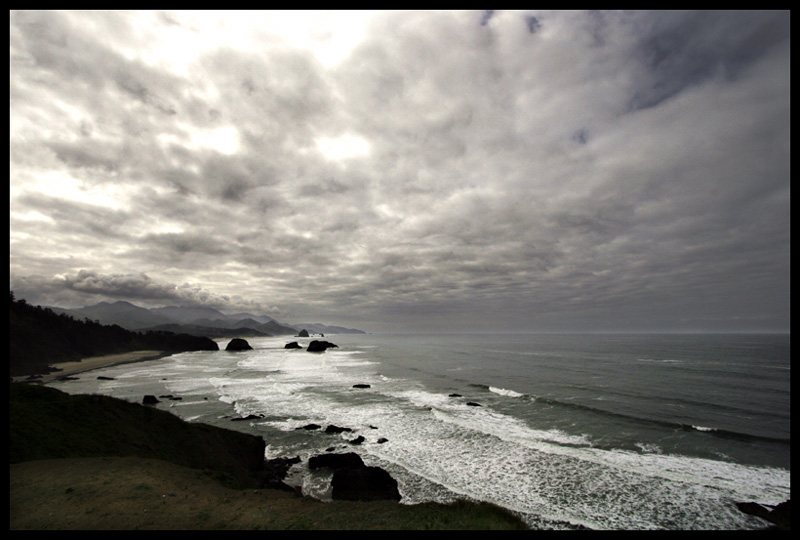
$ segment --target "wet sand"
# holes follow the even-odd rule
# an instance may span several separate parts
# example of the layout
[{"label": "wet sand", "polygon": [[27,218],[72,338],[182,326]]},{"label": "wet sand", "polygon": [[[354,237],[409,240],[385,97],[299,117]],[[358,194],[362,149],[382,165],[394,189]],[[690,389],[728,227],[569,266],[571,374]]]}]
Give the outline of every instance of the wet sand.
[{"label": "wet sand", "polygon": [[[79,361],[68,362],[51,365],[61,370],[47,374],[43,374],[34,380],[44,385],[65,376],[73,376],[77,374],[101,368],[124,364],[157,359],[170,355],[172,353],[166,351],[150,350],[144,350],[124,353],[91,357],[85,358]],[[14,381],[32,381],[26,376],[22,377],[15,377]]]}]

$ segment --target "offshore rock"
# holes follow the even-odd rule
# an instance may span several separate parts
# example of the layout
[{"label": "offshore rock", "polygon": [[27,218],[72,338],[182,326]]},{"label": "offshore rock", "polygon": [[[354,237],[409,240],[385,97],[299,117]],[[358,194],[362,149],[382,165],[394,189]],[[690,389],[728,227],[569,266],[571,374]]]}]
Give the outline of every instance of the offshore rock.
[{"label": "offshore rock", "polygon": [[307,330],[303,329],[298,333],[298,336],[296,337],[309,337],[309,334]]},{"label": "offshore rock", "polygon": [[245,421],[256,420],[264,418],[264,415],[258,414],[260,415],[250,414],[245,417],[242,417],[232,418],[231,421]]},{"label": "offshore rock", "polygon": [[332,481],[332,498],[336,500],[366,501],[387,500],[399,501],[401,497],[398,490],[397,481],[390,476],[388,472],[379,467],[372,467],[361,466],[335,469]]},{"label": "offshore rock", "polygon": [[156,404],[160,402],[154,395],[144,395],[142,403],[145,405],[152,405]]},{"label": "offshore rock", "polygon": [[328,425],[325,430],[326,433],[332,434],[336,434],[344,432],[351,432],[354,431],[350,428],[345,427],[341,427],[334,425]]},{"label": "offshore rock", "polygon": [[759,517],[774,524],[774,529],[783,530],[789,530],[790,526],[790,499],[775,506],[771,509],[754,502],[742,502],[736,503],[737,508],[742,512]]},{"label": "offshore rock", "polygon": [[226,347],[225,351],[231,351],[252,350],[252,348],[246,340],[241,338],[235,338],[230,341]]},{"label": "offshore rock", "polygon": [[326,467],[334,470],[332,481],[332,498],[336,500],[366,501],[383,500],[392,500],[399,501],[401,497],[398,490],[396,481],[383,469],[379,467],[369,467],[364,464],[360,456],[355,453],[349,452],[340,454],[323,454],[311,457],[308,463],[310,470]]},{"label": "offshore rock", "polygon": [[261,487],[265,488],[276,489],[287,491],[295,491],[294,488],[284,483],[284,480],[288,471],[293,465],[302,462],[298,456],[293,458],[277,458],[266,460],[264,462],[263,470],[261,474]]},{"label": "offshore rock", "polygon": [[295,341],[289,343],[284,346],[285,349],[302,349],[302,347],[298,344],[299,343]]},{"label": "offshore rock", "polygon": [[324,352],[328,348],[338,348],[338,346],[334,344],[327,341],[322,341],[314,340],[309,343],[307,350],[309,352]]}]

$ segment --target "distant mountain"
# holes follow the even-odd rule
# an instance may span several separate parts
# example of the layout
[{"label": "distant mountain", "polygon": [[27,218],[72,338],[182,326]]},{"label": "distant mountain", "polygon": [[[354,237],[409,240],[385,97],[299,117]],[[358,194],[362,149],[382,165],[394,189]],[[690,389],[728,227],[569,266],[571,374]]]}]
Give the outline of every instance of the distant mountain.
[{"label": "distant mountain", "polygon": [[169,331],[216,337],[228,337],[233,335],[230,331],[238,329],[249,329],[257,333],[249,335],[296,335],[302,327],[310,332],[331,334],[344,333],[364,333],[364,331],[315,323],[306,323],[299,325],[282,323],[267,315],[256,315],[249,313],[239,313],[227,315],[213,308],[205,307],[170,306],[146,309],[125,301],[103,302],[77,309],[67,309],[51,307],[54,312],[69,315],[81,321],[87,318],[105,325],[117,325],[128,330],[142,331],[156,328],[167,329],[166,325],[170,325]]},{"label": "distant mountain", "polygon": [[326,325],[318,323],[300,323],[291,325],[299,329],[305,329],[311,333],[334,334],[365,334],[366,332],[356,329],[345,328],[343,327]]},{"label": "distant mountain", "polygon": [[118,301],[113,303],[101,302],[95,305],[83,307],[78,310],[79,312],[92,320],[96,320],[104,325],[116,325],[129,330],[137,330],[148,327],[175,322],[171,319],[145,308],[139,307],[124,301]]},{"label": "distant mountain", "polygon": [[234,319],[230,318],[213,320],[205,319],[199,319],[191,321],[191,325],[224,328],[234,328],[241,327],[253,329],[268,335],[291,335],[296,334],[298,330],[292,326],[284,325],[273,320],[269,320],[267,323],[261,323],[252,318],[240,319]]},{"label": "distant mountain", "polygon": [[247,319],[252,319],[259,323],[265,324],[271,321],[278,322],[273,318],[266,315],[262,315],[260,316],[249,313],[237,313],[226,316],[228,317],[226,318],[238,320]]},{"label": "distant mountain", "polygon": [[174,323],[155,326],[142,329],[144,331],[163,331],[175,333],[182,333],[194,336],[199,336],[211,338],[244,337],[261,337],[270,336],[271,334],[261,332],[252,328],[243,327],[229,328],[224,328]]},{"label": "distant mountain", "polygon": [[159,308],[151,308],[149,311],[167,318],[173,322],[182,323],[192,323],[199,319],[207,319],[211,320],[220,319],[227,319],[226,315],[216,309],[204,307],[167,306]]}]

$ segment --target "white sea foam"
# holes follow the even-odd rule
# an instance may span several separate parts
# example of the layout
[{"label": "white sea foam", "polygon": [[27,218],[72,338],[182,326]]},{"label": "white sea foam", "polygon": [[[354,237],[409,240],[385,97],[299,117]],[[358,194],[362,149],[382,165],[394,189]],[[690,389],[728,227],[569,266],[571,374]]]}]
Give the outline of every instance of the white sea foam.
[{"label": "white sea foam", "polygon": [[636,442],[634,445],[641,449],[642,452],[647,453],[654,453],[659,454],[664,453],[662,449],[658,444],[640,442]]},{"label": "white sea foam", "polygon": [[508,389],[498,388],[490,386],[489,390],[497,394],[509,397],[523,397],[524,394]]},{"label": "white sea foam", "polygon": [[[775,504],[789,498],[789,470],[745,466],[729,462],[667,454],[656,444],[638,442],[641,452],[596,448],[588,435],[570,434],[558,429],[535,429],[536,417],[526,420],[493,409],[488,401],[481,407],[467,407],[465,399],[451,398],[445,392],[433,392],[414,380],[375,374],[374,357],[330,348],[323,356],[282,349],[282,339],[254,340],[255,351],[226,357],[188,353],[171,357],[152,367],[127,368],[126,376],[103,387],[114,393],[163,379],[170,393],[211,392],[240,415],[263,414],[269,417],[241,428],[278,430],[289,442],[271,439],[266,456],[309,455],[331,445],[331,436],[319,433],[296,432],[296,428],[311,422],[351,427],[368,439],[357,449],[367,463],[383,465],[398,481],[406,503],[449,499],[447,493],[488,501],[533,516],[604,529],[729,529],[753,527],[751,518],[731,507],[731,501],[739,500]],[[308,475],[298,466],[291,477],[308,493],[323,497],[327,486],[321,477]],[[497,396],[522,397],[517,391],[493,386],[488,389]],[[353,383],[371,383],[369,391],[352,391]],[[180,407],[190,414],[189,419],[202,418],[190,407]],[[386,437],[389,442],[377,444],[377,437]]]}]

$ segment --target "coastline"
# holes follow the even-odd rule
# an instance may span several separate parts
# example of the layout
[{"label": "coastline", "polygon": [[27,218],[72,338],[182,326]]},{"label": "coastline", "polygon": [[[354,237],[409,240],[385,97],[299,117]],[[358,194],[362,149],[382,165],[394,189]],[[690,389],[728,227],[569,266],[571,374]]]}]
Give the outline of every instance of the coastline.
[{"label": "coastline", "polygon": [[125,364],[159,359],[171,355],[172,351],[142,350],[123,353],[89,357],[76,361],[54,364],[50,366],[59,370],[59,371],[33,376],[29,375],[13,377],[13,382],[32,382],[42,384],[47,384],[65,376],[71,376],[102,368]]}]

